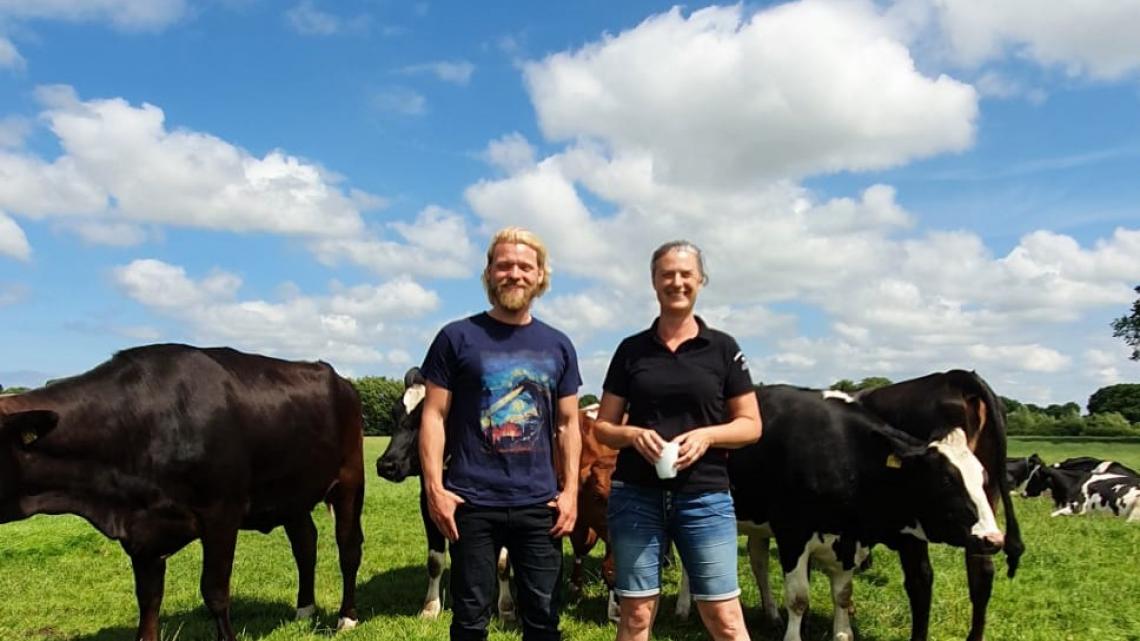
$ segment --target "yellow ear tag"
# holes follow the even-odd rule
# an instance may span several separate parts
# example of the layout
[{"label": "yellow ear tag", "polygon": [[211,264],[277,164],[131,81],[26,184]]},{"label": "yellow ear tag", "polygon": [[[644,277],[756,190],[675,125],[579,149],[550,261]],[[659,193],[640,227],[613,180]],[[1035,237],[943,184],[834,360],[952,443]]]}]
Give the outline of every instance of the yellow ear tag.
[{"label": "yellow ear tag", "polygon": [[38,439],[38,434],[33,430],[27,430],[22,432],[21,437],[22,443],[25,445],[30,445]]},{"label": "yellow ear tag", "polygon": [[901,468],[902,464],[901,460],[896,454],[892,453],[888,455],[885,463],[886,467],[890,468],[897,469]]}]

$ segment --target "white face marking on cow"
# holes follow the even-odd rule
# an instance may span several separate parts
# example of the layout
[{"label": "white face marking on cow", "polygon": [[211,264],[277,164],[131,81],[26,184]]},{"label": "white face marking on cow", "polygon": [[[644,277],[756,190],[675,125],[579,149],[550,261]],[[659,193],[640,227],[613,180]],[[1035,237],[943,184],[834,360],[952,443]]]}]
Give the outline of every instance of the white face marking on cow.
[{"label": "white face marking on cow", "polygon": [[971,535],[981,538],[987,535],[1000,534],[993,512],[985,496],[983,466],[969,449],[965,432],[960,428],[955,428],[944,439],[932,443],[930,447],[939,451],[957,468],[964,482],[966,489],[978,515],[978,520],[971,529]]},{"label": "white face marking on cow", "polygon": [[410,415],[423,399],[426,394],[426,386],[423,384],[416,384],[407,388],[404,393],[402,401],[406,411],[406,414]]},{"label": "white face marking on cow", "polygon": [[821,393],[824,399],[833,399],[840,400],[847,403],[854,403],[855,399],[847,393],[837,390],[825,390]]}]

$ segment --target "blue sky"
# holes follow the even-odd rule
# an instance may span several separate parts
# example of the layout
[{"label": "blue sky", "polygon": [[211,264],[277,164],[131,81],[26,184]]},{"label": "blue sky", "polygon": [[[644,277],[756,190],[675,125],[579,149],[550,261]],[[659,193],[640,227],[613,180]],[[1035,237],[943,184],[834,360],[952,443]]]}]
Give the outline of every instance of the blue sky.
[{"label": "blue sky", "polygon": [[658,2],[515,3],[217,0],[7,0],[0,7],[0,385],[30,385],[89,369],[121,348],[161,340],[228,346],[293,358],[328,360],[344,374],[402,376],[444,322],[487,307],[477,279],[488,235],[508,223],[531,227],[549,242],[555,276],[536,313],[571,336],[580,351],[586,392],[597,393],[612,347],[655,315],[646,261],[660,242],[685,237],[705,248],[711,279],[697,307],[707,321],[736,335],[750,359],[755,380],[816,386],[873,375],[899,380],[953,367],[976,369],[1002,394],[1031,403],[1080,402],[1101,385],[1137,380],[1139,369],[1107,324],[1128,309],[1140,278],[1140,42],[1133,35],[1140,4],[1008,1],[991,6],[962,0],[824,1],[678,7]]}]

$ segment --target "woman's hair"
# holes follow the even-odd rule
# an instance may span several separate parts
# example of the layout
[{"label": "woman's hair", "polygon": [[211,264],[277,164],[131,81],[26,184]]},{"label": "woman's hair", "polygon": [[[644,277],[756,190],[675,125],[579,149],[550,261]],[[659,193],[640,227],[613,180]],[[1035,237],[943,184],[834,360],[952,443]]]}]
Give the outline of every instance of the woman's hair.
[{"label": "woman's hair", "polygon": [[523,244],[534,250],[537,256],[537,265],[543,272],[542,280],[538,284],[534,297],[540,296],[548,290],[552,271],[547,262],[547,250],[544,244],[538,236],[532,232],[521,227],[511,226],[499,230],[491,239],[487,249],[487,262],[482,277],[484,288],[490,300],[494,305],[494,295],[493,285],[490,281],[490,268],[493,258],[495,247],[499,244]]},{"label": "woman's hair", "polygon": [[702,252],[699,247],[687,240],[675,240],[664,243],[653,252],[650,265],[651,277],[655,277],[656,264],[659,259],[666,254],[672,251],[693,253],[696,257],[702,284],[707,284],[709,280],[706,270]]}]

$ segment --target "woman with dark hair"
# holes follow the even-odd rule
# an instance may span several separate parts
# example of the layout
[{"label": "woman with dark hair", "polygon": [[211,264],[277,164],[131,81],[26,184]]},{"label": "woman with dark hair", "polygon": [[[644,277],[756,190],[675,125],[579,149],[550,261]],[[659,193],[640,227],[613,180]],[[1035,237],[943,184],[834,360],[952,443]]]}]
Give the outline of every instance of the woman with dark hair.
[{"label": "woman with dark hair", "polygon": [[599,441],[620,450],[607,515],[615,557],[615,590],[621,598],[617,641],[647,641],[660,595],[661,552],[666,540],[674,541],[690,579],[692,593],[705,626],[716,641],[747,641],[737,579],[737,531],[727,472],[727,450],[755,442],[761,435],[760,411],[743,354],[733,337],[709,327],[693,312],[699,291],[708,280],[701,251],[689,241],[672,241],[656,249],[649,266],[661,313],[648,329],[623,340],[614,355],[605,378],[596,427]]}]

